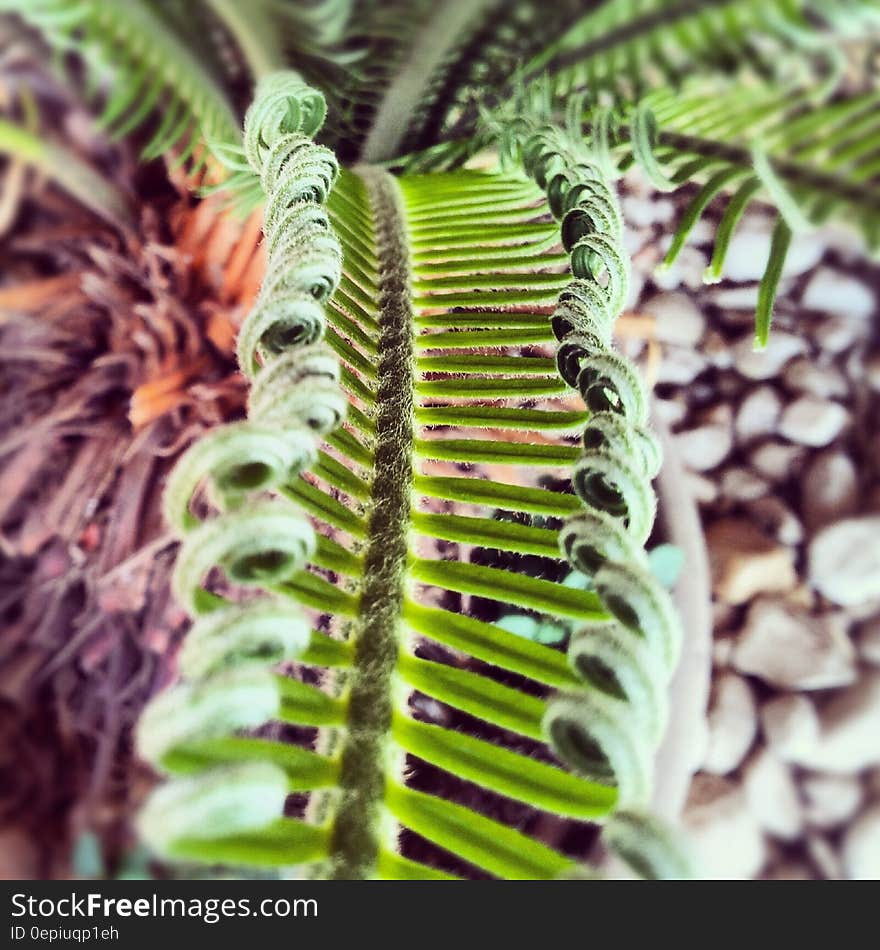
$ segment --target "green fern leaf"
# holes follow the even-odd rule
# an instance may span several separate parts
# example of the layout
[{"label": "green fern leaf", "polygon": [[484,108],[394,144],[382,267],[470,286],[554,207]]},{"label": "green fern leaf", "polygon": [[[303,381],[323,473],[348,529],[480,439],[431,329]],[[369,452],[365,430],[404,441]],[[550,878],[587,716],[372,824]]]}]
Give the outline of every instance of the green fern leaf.
[{"label": "green fern leaf", "polygon": [[239,140],[238,122],[225,93],[206,67],[146,0],[31,0],[26,4],[1,0],[0,12],[13,11],[42,32],[56,49],[73,48],[83,57],[95,77],[112,77],[112,90],[101,120],[119,137],[144,123],[161,101],[164,116],[144,150],[144,157],[154,157],[177,145],[182,145],[184,159],[205,142],[234,143]]},{"label": "green fern leaf", "polygon": [[816,102],[815,89],[729,86],[714,89],[701,82],[699,92],[657,92],[646,98],[643,106],[652,108],[660,128],[651,156],[663,170],[662,174],[675,184],[699,183],[700,187],[678,225],[664,263],[673,263],[701,215],[715,202],[727,202],[717,230],[713,257],[705,277],[708,282],[723,278],[725,256],[736,227],[752,201],[775,205],[779,213],[756,315],[756,338],[758,345],[766,344],[775,297],[793,227],[800,230],[833,221],[857,231],[874,254],[880,247],[880,162],[876,156],[880,141],[880,99],[875,91],[839,96],[826,103]]},{"label": "green fern leaf", "polygon": [[[295,73],[263,79],[245,122],[244,152],[265,191],[268,274],[239,338],[239,364],[253,381],[247,422],[228,424],[188,450],[167,484],[166,515],[183,540],[175,571],[174,590],[196,620],[181,661],[188,680],[158,697],[145,712],[139,731],[140,752],[160,768],[180,776],[158,790],[140,819],[144,834],[167,856],[302,865],[306,873],[343,878],[436,876],[437,870],[392,856],[402,827],[421,835],[483,873],[519,878],[577,874],[577,861],[484,814],[480,808],[409,787],[406,772],[417,763],[565,820],[601,820],[620,802],[643,803],[649,794],[651,750],[663,733],[666,706],[661,699],[681,646],[668,595],[642,566],[654,497],[646,486],[660,463],[647,431],[645,397],[634,370],[607,347],[613,315],[620,312],[628,270],[620,249],[620,215],[612,194],[578,143],[540,129],[524,144],[525,168],[546,184],[576,280],[553,239],[541,192],[521,176],[470,172],[397,179],[370,166],[339,172],[332,153],[308,139],[323,120],[323,105]],[[531,510],[546,520],[573,508],[539,483],[565,474],[587,417],[583,404],[560,394],[557,372],[579,389],[592,414],[573,479],[586,510],[569,519],[561,536],[547,521],[523,524],[486,509],[485,499],[518,512]],[[566,619],[609,633],[594,639],[615,648],[591,653],[582,636],[568,666],[558,651],[508,632],[499,622],[511,606],[563,631]],[[315,748],[288,753],[281,744],[239,735],[268,720],[319,729]],[[262,588],[272,594],[232,605],[217,595],[211,581],[217,567],[237,586]],[[268,817],[283,791],[310,791],[306,821]],[[560,582],[559,545],[596,589]],[[468,488],[444,460],[493,470]],[[308,678],[272,675],[266,663],[296,660]],[[273,487],[311,515],[311,521],[279,499],[245,497]],[[499,731],[491,740],[467,727],[449,728],[449,716]],[[438,723],[418,711],[426,699],[445,712]],[[221,513],[191,507],[205,481],[205,503]],[[604,223],[582,234],[581,215]],[[546,343],[561,338],[555,361],[548,358]]]}]

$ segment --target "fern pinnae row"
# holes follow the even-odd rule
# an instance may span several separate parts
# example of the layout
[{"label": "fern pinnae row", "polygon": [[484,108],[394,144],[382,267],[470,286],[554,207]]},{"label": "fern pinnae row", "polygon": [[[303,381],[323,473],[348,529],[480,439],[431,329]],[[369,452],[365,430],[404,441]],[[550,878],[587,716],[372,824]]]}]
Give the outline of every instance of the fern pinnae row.
[{"label": "fern pinnae row", "polygon": [[[284,498],[259,496],[268,489],[279,490],[317,460],[317,439],[338,427],[347,409],[336,356],[320,340],[326,323],[322,305],[339,283],[341,251],[321,205],[338,173],[333,155],[310,140],[324,118],[323,98],[292,72],[261,81],[245,122],[245,154],[268,192],[264,226],[268,248],[267,277],[238,337],[240,369],[252,380],[247,420],[221,427],[187,451],[170,477],[165,498],[166,517],[183,540],[172,580],[173,591],[196,619],[180,659],[185,681],[153,700],[139,723],[138,742],[141,755],[160,767],[178,751],[208,739],[221,759],[208,759],[205,770],[169,781],[147,803],[141,817],[141,832],[160,853],[212,860],[262,860],[281,817],[290,779],[276,761],[239,761],[229,745],[233,762],[224,764],[219,739],[275,720],[311,725],[337,725],[345,719],[345,704],[310,685],[270,674],[269,666],[301,656],[314,643],[308,622],[288,597],[291,589],[303,588],[302,604],[309,604],[309,590],[327,583],[302,571],[308,560],[346,572],[360,571],[360,561],[329,538],[317,536],[309,519]],[[315,860],[329,841],[325,830],[283,820],[280,824],[291,833],[284,850],[288,859],[299,853]],[[208,576],[219,565],[233,584],[259,588],[272,595],[241,604],[225,603],[207,589]],[[220,513],[200,519],[192,506],[205,485],[208,504]]]}]

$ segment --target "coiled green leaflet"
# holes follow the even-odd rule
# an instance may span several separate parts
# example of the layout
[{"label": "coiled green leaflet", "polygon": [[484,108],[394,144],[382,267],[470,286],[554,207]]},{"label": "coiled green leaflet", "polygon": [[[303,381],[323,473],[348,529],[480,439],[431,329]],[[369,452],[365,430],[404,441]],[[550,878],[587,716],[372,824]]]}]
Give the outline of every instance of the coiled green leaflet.
[{"label": "coiled green leaflet", "polygon": [[[525,170],[547,193],[550,210],[561,223],[561,235],[575,278],[561,294],[550,324],[559,343],[556,363],[565,382],[579,390],[592,415],[583,437],[584,453],[573,469],[573,488],[587,510],[568,519],[560,532],[560,548],[572,565],[588,576],[612,619],[583,628],[571,638],[568,654],[571,667],[583,679],[585,690],[560,694],[548,704],[543,725],[551,745],[562,760],[583,775],[618,786],[618,819],[611,818],[604,835],[609,847],[645,876],[687,876],[686,862],[679,859],[658,822],[638,814],[650,797],[653,754],[664,732],[667,715],[667,688],[681,649],[682,633],[670,596],[648,570],[643,548],[653,525],[657,500],[650,483],[661,463],[659,445],[647,428],[648,400],[636,368],[612,348],[611,331],[615,317],[622,309],[628,289],[628,259],[622,240],[620,211],[604,165],[582,142],[549,125],[527,130],[520,138],[520,156]],[[633,124],[636,157],[661,177],[650,150],[656,130],[652,115],[637,111]]]},{"label": "coiled green leaflet", "polygon": [[[319,341],[324,329],[323,304],[335,290],[341,276],[341,249],[322,207],[338,171],[334,155],[310,141],[324,118],[323,97],[292,72],[268,76],[245,117],[244,153],[266,189],[267,276],[239,337],[239,365],[252,382],[247,419],[214,430],[185,453],[169,478],[164,499],[165,518],[182,541],[173,577],[173,592],[195,620],[180,659],[184,681],[152,700],[139,723],[138,745],[141,755],[160,769],[195,773],[172,779],[152,794],[139,819],[142,835],[161,855],[210,859],[208,844],[264,828],[281,819],[292,780],[284,767],[290,758],[269,743],[253,751],[249,745],[229,746],[227,758],[244,757],[245,761],[211,761],[210,750],[242,730],[253,730],[298,708],[295,722],[334,721],[335,702],[307,686],[272,674],[271,665],[300,656],[310,643],[310,627],[301,609],[286,598],[267,596],[229,604],[209,589],[210,575],[219,567],[231,583],[266,591],[293,579],[316,550],[316,534],[309,519],[286,500],[266,495],[315,462],[318,437],[335,429],[347,413],[337,357]],[[321,836],[319,828],[303,829],[303,841]]]}]

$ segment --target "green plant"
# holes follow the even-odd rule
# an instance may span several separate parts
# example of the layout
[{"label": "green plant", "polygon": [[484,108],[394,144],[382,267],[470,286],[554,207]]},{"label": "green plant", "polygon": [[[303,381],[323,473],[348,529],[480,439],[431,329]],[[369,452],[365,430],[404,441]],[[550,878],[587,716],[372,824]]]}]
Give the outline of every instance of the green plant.
[{"label": "green plant", "polygon": [[[651,755],[663,731],[667,686],[683,637],[668,595],[649,570],[644,548],[653,522],[659,450],[647,426],[647,397],[637,372],[611,345],[612,326],[625,301],[628,266],[614,181],[635,162],[660,189],[698,186],[669,250],[670,263],[710,201],[726,200],[709,277],[718,279],[733,230],[750,202],[769,199],[780,209],[755,327],[764,342],[791,233],[834,216],[848,216],[873,246],[878,238],[877,94],[846,74],[838,44],[852,24],[876,22],[875,2],[624,2],[557,5],[537,30],[538,4],[475,3],[413,4],[321,4],[287,43],[303,76],[327,94],[324,141],[343,158],[362,151],[374,164],[339,169],[335,152],[312,141],[324,121],[325,98],[296,74],[273,72],[286,59],[285,44],[267,40],[288,5],[260,2],[247,22],[221,1],[197,5],[234,41],[260,83],[239,137],[212,45],[190,39],[196,17],[169,4],[36,1],[22,12],[53,35],[81,36],[122,76],[108,116],[131,128],[148,117],[140,93],[168,86],[183,127],[163,116],[150,138],[153,152],[186,138],[183,160],[201,143],[233,170],[227,185],[246,206],[264,200],[269,269],[259,298],[239,337],[240,368],[252,381],[248,420],[219,428],[180,459],[165,496],[168,519],[182,537],[174,588],[196,620],[180,660],[185,682],[155,699],[138,731],[143,755],[176,777],[156,791],[141,820],[146,837],[164,853],[180,859],[300,867],[302,873],[343,877],[441,877],[473,867],[504,878],[590,874],[578,860],[487,814],[483,799],[427,794],[406,781],[412,761],[426,762],[495,794],[566,819],[602,822],[604,842],[646,877],[690,873],[674,839],[649,815]],[[575,622],[567,654],[502,629],[499,605],[515,605],[548,623]],[[455,857],[416,861],[398,847],[400,825]],[[158,41],[145,52],[119,27],[125,18],[155,18]],[[591,580],[581,588],[564,584],[549,569],[561,546],[566,557]],[[278,726],[243,737],[269,721],[311,729],[302,745],[281,740]],[[454,709],[450,725],[425,721],[419,695]],[[461,166],[487,145],[500,151],[489,172]],[[304,813],[282,818],[289,792],[310,793]],[[540,486],[571,471],[574,494]],[[541,518],[540,524],[490,516],[498,510]],[[277,662],[296,662],[299,677],[271,673]],[[495,554],[488,564],[467,556],[473,545]],[[538,558],[548,576],[523,568],[524,558]]]}]

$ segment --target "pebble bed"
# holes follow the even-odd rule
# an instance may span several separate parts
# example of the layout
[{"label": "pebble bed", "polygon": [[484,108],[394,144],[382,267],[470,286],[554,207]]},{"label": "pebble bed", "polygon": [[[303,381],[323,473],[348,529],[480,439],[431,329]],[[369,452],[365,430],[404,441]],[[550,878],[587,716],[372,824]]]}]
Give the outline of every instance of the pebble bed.
[{"label": "pebble bed", "polygon": [[678,200],[652,193],[642,179],[632,174],[624,180],[623,205],[634,269],[629,311],[649,319],[647,334],[634,333],[624,344],[653,377],[658,412],[670,426],[701,514],[712,570],[714,625],[713,681],[702,766],[692,785],[683,821],[708,878],[873,879],[880,877],[880,328],[880,269],[868,262],[857,237],[833,228],[795,238],[784,272],[769,346],[760,353],[753,348],[753,315],[773,225],[769,213],[752,209],[732,241],[722,284],[703,284],[715,223],[711,215],[698,224],[674,266],[657,271],[682,210]]}]

